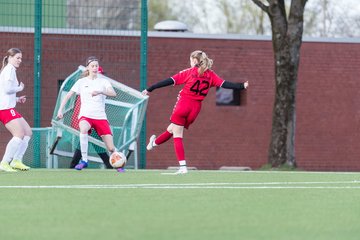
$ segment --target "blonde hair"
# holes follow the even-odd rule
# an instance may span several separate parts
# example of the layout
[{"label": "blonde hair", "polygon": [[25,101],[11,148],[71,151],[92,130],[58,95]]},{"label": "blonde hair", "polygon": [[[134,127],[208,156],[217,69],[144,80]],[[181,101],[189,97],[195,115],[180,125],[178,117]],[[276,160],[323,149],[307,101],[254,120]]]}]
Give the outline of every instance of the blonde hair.
[{"label": "blonde hair", "polygon": [[203,75],[204,72],[211,68],[213,64],[213,60],[208,57],[205,52],[204,52],[200,50],[195,50],[197,51],[192,52],[190,56],[192,58],[197,59],[198,63],[196,65],[199,69],[198,68],[198,72],[200,76]]},{"label": "blonde hair", "polygon": [[8,59],[10,56],[14,56],[19,53],[21,53],[21,50],[18,48],[10,48],[7,52],[6,56],[3,59],[2,63],[2,67],[0,71],[0,73],[3,69],[8,63]]},{"label": "blonde hair", "polygon": [[[85,66],[87,67],[91,62],[96,61],[98,62],[99,61],[98,58],[94,56],[91,56],[87,58],[86,61]],[[89,71],[87,68],[81,75],[81,77],[87,77],[89,75]]]}]

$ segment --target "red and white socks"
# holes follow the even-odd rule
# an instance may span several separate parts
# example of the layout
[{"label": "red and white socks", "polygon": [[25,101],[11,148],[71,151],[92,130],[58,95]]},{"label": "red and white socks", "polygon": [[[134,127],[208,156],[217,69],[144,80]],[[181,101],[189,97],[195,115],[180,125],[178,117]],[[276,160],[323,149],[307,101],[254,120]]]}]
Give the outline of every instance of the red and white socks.
[{"label": "red and white socks", "polygon": [[167,131],[164,132],[160,135],[157,137],[156,138],[154,142],[155,144],[154,143],[155,147],[157,145],[159,145],[169,140],[173,135],[173,134]]},{"label": "red and white socks", "polygon": [[176,173],[180,174],[184,174],[187,173],[187,169],[185,157],[185,152],[184,150],[182,138],[177,137],[172,139],[174,139],[174,146],[176,155],[179,162],[180,167],[178,172]]}]

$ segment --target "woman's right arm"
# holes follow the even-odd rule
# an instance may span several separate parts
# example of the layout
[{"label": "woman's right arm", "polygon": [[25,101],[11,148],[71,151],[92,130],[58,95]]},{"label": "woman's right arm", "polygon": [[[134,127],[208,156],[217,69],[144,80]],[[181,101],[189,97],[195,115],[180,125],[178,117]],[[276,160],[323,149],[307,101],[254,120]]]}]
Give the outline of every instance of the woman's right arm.
[{"label": "woman's right arm", "polygon": [[168,78],[168,79],[163,80],[154,84],[148,88],[142,91],[144,92],[141,92],[145,95],[146,95],[149,93],[147,92],[151,92],[156,89],[159,88],[165,87],[170,85],[174,85],[175,82],[174,81],[172,78]]},{"label": "woman's right arm", "polygon": [[10,85],[12,84],[7,84],[5,87],[5,92],[8,94],[12,94],[22,91],[24,88],[24,84],[22,82],[17,86],[13,87],[13,86]]},{"label": "woman's right arm", "polygon": [[60,120],[61,119],[63,118],[63,114],[62,112],[64,107],[67,102],[72,96],[75,92],[73,91],[69,91],[62,101],[58,110],[58,112],[57,116]]},{"label": "woman's right arm", "polygon": [[4,79],[6,79],[4,86],[4,91],[5,89],[6,94],[13,94],[21,91],[24,89],[24,85],[21,81],[18,85],[14,83],[19,81],[16,80],[16,74],[15,70],[12,70],[6,69],[4,73],[3,72]]}]

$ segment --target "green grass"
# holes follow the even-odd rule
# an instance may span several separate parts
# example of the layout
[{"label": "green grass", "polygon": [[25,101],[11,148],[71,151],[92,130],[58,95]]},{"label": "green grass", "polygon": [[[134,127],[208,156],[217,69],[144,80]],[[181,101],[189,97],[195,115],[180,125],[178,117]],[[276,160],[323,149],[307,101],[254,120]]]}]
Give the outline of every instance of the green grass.
[{"label": "green grass", "polygon": [[0,239],[154,239],[207,239],[302,239],[327,239],[360,239],[360,173],[343,173],[269,172],[240,172],[194,171],[182,176],[162,175],[160,171],[138,171],[130,170],[121,174],[113,170],[98,170],[86,169],[85,171],[33,169],[29,172],[9,173],[0,172],[0,220],[1,224]]}]

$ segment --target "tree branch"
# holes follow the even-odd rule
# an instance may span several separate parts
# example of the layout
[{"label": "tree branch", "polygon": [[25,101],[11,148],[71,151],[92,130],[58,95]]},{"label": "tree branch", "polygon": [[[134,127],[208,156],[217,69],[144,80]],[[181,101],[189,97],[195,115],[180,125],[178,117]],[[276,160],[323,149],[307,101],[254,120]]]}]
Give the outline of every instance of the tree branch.
[{"label": "tree branch", "polygon": [[252,0],[253,2],[265,12],[269,14],[269,7],[264,4],[259,0]]},{"label": "tree branch", "polygon": [[291,5],[290,10],[288,25],[287,34],[293,46],[293,47],[300,48],[301,43],[302,39],[304,20],[304,11],[307,0],[303,0],[299,1],[293,1]]}]

